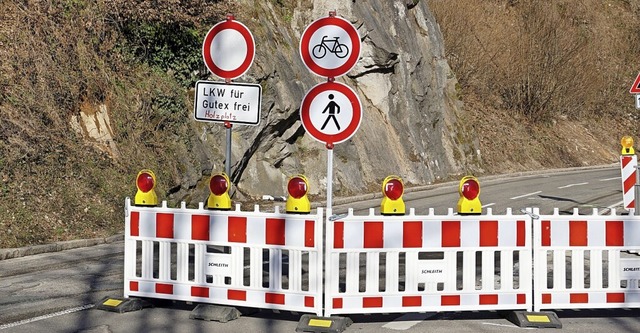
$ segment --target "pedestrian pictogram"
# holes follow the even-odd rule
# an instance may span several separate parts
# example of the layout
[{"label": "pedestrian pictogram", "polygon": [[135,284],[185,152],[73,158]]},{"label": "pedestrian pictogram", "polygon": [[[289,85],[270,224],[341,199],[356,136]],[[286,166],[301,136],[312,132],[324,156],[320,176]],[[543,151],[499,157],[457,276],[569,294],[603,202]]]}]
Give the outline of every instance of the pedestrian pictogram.
[{"label": "pedestrian pictogram", "polygon": [[300,43],[300,52],[302,60],[309,70],[320,76],[327,77],[337,77],[345,74],[354,67],[359,59],[361,46],[360,37],[357,30],[350,22],[331,13],[329,17],[325,17],[312,22],[305,30],[302,35]]},{"label": "pedestrian pictogram", "polygon": [[362,108],[359,98],[353,90],[344,84],[329,81],[319,84],[315,86],[307,93],[303,99],[300,111],[301,120],[306,131],[315,139],[321,142],[329,144],[334,144],[342,142],[350,138],[359,127],[362,117]]},{"label": "pedestrian pictogram", "polygon": [[639,73],[636,78],[629,92],[632,94],[640,94],[640,73]]},{"label": "pedestrian pictogram", "polygon": [[330,101],[323,111],[323,114],[327,112],[328,110],[328,116],[321,129],[323,131],[331,119],[332,120],[333,120],[338,131],[339,129],[340,131],[340,125],[335,115],[340,113],[340,107],[334,100],[333,102],[334,96],[333,94],[329,94],[328,97]]},{"label": "pedestrian pictogram", "polygon": [[204,39],[202,54],[206,66],[213,74],[225,79],[234,79],[241,76],[248,70],[252,63],[255,55],[255,45],[253,36],[247,27],[241,23],[233,19],[233,16],[229,15],[226,20],[218,23],[211,28]]}]

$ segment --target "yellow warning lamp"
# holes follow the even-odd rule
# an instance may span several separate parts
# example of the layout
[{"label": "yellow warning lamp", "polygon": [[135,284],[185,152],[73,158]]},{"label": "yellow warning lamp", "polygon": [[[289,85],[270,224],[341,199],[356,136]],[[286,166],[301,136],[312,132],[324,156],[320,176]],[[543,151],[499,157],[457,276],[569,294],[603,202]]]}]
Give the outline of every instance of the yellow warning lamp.
[{"label": "yellow warning lamp", "polygon": [[392,176],[387,177],[383,180],[382,187],[383,198],[381,204],[381,208],[380,210],[382,215],[405,215],[405,204],[402,198],[404,190],[404,186],[401,178],[397,176]]},{"label": "yellow warning lamp", "polygon": [[622,149],[621,154],[624,155],[633,155],[635,154],[633,146],[634,141],[632,137],[630,136],[623,136],[621,140]]},{"label": "yellow warning lamp", "polygon": [[158,203],[158,199],[156,194],[154,190],[156,181],[156,177],[154,173],[150,170],[144,169],[139,172],[136,179],[137,192],[134,199],[134,205],[143,206],[156,206]]},{"label": "yellow warning lamp", "polygon": [[230,181],[228,176],[224,172],[220,172],[212,175],[210,179],[209,184],[210,194],[207,201],[207,208],[215,210],[231,210],[231,201],[230,197],[228,193],[230,188]]},{"label": "yellow warning lamp", "polygon": [[477,178],[472,176],[466,176],[461,179],[459,186],[459,190],[460,198],[457,204],[457,210],[458,214],[463,215],[478,215],[482,213],[482,206],[479,198],[480,190],[480,186]]},{"label": "yellow warning lamp", "polygon": [[307,178],[303,175],[297,175],[290,178],[287,185],[287,190],[289,195],[286,202],[286,213],[295,213],[306,214],[310,213],[311,206],[309,199],[307,195],[309,187]]}]

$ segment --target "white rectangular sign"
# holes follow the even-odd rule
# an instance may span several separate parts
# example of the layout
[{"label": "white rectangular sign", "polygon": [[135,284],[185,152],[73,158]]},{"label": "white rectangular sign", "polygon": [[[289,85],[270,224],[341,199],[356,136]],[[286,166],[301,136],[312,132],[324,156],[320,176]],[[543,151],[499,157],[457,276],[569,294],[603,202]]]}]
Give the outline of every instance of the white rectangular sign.
[{"label": "white rectangular sign", "polygon": [[218,254],[206,253],[206,265],[205,270],[206,274],[210,275],[219,276],[231,276],[231,258],[230,254]]},{"label": "white rectangular sign", "polygon": [[259,124],[261,104],[261,86],[254,84],[242,84],[205,81],[198,81],[196,84],[196,93],[194,105],[195,113],[195,119],[199,121],[225,122],[254,125]]},{"label": "white rectangular sign", "polygon": [[620,258],[620,279],[640,279],[640,259],[636,258]]},{"label": "white rectangular sign", "polygon": [[442,260],[418,260],[418,282],[444,282],[446,277],[446,263]]},{"label": "white rectangular sign", "polygon": [[636,109],[640,109],[640,94],[636,94],[634,95],[635,97],[635,103]]}]

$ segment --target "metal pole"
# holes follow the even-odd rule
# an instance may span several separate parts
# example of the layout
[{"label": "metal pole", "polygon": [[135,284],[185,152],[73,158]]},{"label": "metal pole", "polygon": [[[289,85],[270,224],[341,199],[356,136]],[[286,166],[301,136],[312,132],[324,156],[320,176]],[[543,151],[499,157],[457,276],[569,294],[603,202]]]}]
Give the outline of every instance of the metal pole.
[{"label": "metal pole", "polygon": [[229,122],[225,122],[224,124],[226,129],[226,149],[225,170],[227,176],[231,177],[230,169],[231,167],[231,160],[232,156],[231,156],[232,134],[232,129],[233,125]]},{"label": "metal pole", "polygon": [[333,149],[334,145],[331,143],[326,143],[327,151],[327,200],[326,207],[329,212],[332,207],[332,193],[333,171]]},{"label": "metal pole", "polygon": [[637,165],[636,168],[636,183],[634,186],[634,215],[636,216],[640,216],[639,197],[640,199],[640,170]]}]

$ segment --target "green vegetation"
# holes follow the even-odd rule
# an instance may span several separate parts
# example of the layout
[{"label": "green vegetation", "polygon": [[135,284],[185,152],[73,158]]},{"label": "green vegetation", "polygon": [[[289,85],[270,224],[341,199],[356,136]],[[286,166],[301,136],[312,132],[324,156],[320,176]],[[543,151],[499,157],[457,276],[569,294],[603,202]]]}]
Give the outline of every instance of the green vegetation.
[{"label": "green vegetation", "polygon": [[[165,182],[159,185],[159,194],[179,184],[181,163],[192,162],[186,147],[190,147],[189,100],[186,91],[197,80],[207,76],[201,61],[201,40],[211,24],[223,18],[233,8],[220,1],[192,1],[187,4],[163,3],[152,1],[99,1],[71,0],[50,2],[28,1],[0,3],[0,111],[0,229],[4,231],[0,244],[4,248],[78,238],[108,236],[122,229],[122,208],[125,195],[134,196],[134,178],[140,168],[152,168]],[[97,139],[82,132],[88,130],[82,118],[95,119],[97,128],[92,131],[111,134],[112,142],[95,143]],[[97,115],[105,108],[109,123]]]}]

